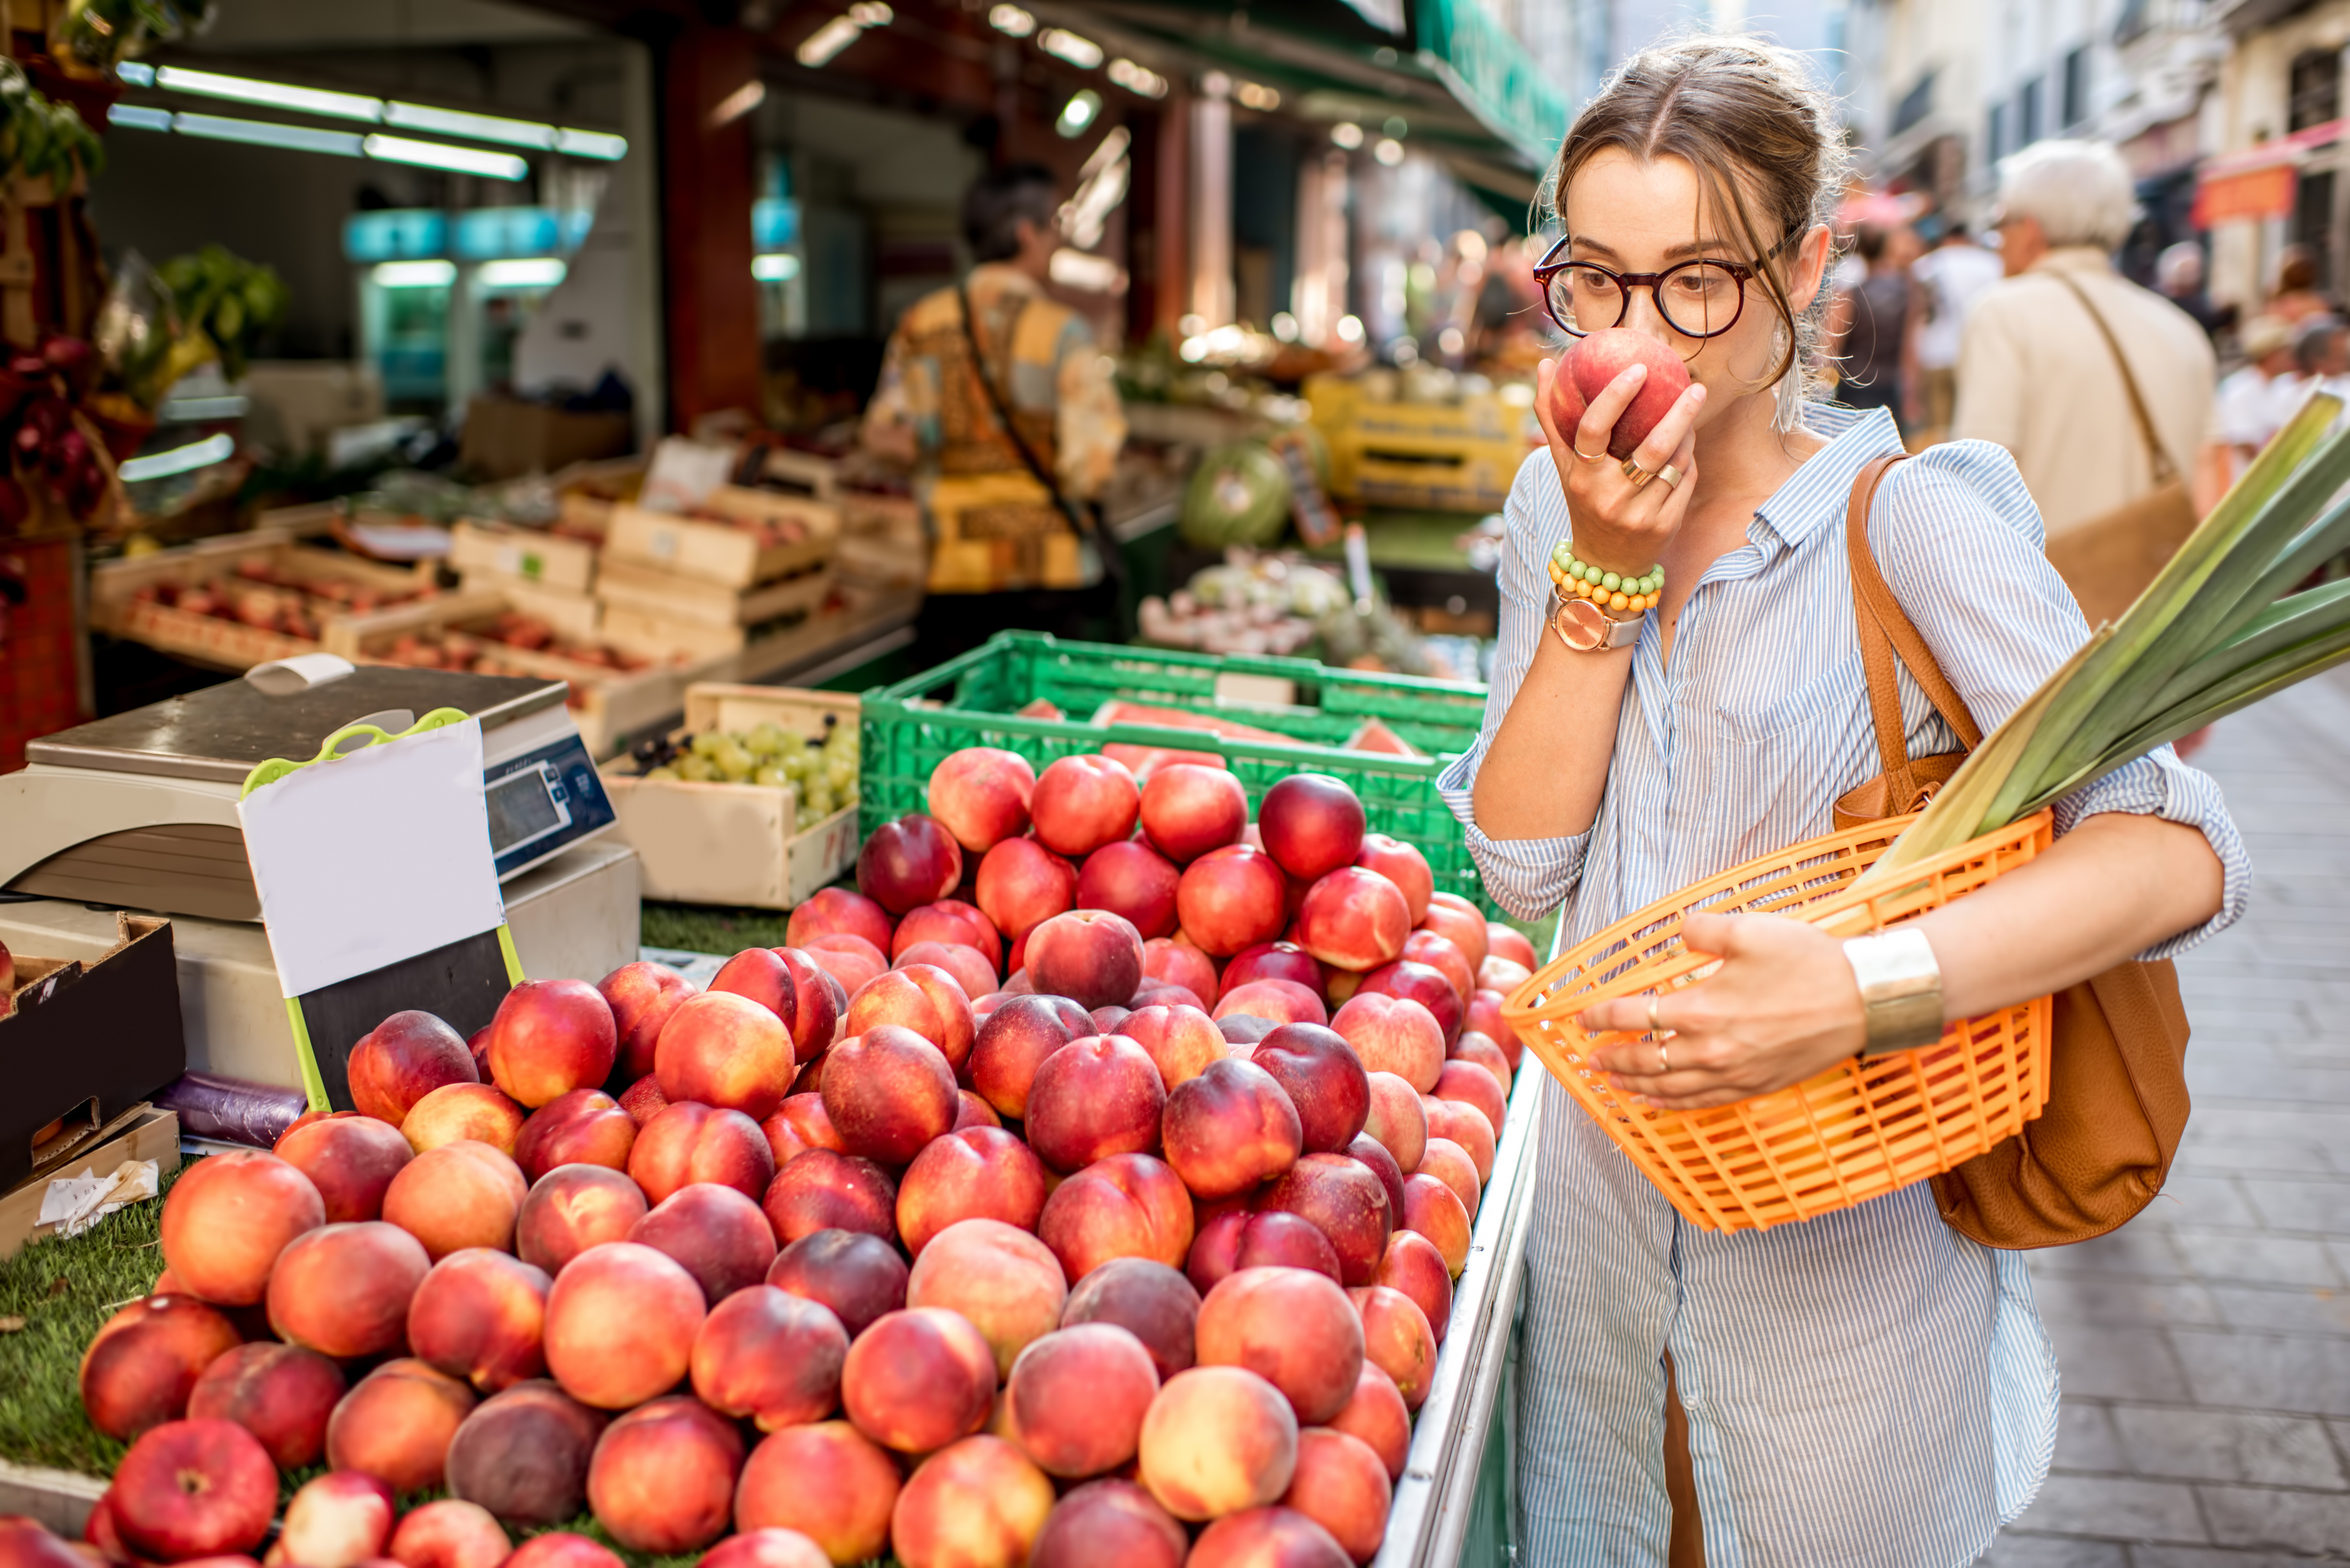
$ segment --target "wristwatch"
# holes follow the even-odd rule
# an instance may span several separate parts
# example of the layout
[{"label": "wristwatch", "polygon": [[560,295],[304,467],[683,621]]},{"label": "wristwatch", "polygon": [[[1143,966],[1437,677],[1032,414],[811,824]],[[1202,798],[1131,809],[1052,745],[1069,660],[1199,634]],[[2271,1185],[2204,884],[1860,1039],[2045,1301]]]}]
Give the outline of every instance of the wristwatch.
[{"label": "wristwatch", "polygon": [[1555,595],[1550,625],[1564,646],[1576,652],[1602,651],[1633,646],[1648,612],[1644,611],[1620,619],[1607,613],[1590,600]]},{"label": "wristwatch", "polygon": [[1866,1009],[1866,1040],[1858,1054],[1863,1060],[1925,1046],[1939,1040],[1944,1031],[1944,996],[1938,962],[1926,934],[1914,927],[1902,926],[1871,935],[1845,940],[1841,948],[1853,971]]}]

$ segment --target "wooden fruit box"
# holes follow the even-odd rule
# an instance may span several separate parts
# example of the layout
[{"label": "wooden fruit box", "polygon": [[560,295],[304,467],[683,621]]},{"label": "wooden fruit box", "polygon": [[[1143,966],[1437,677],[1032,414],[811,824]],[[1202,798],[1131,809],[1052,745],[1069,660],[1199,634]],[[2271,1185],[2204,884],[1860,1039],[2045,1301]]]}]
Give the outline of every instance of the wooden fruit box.
[{"label": "wooden fruit box", "polygon": [[[296,543],[286,534],[271,532],[221,536],[182,547],[101,564],[90,573],[90,625],[98,630],[203,663],[243,670],[265,661],[319,651],[344,628],[441,597],[431,562],[401,569]],[[316,639],[141,598],[140,590],[168,586],[178,590],[216,585],[234,590],[238,584],[237,568],[252,562],[315,591],[368,590],[379,596],[407,600],[388,609],[322,613]],[[254,582],[254,592],[271,586]]]},{"label": "wooden fruit box", "polygon": [[582,461],[559,469],[549,480],[558,493],[561,525],[567,529],[601,535],[607,534],[615,504],[634,501],[640,493],[647,469],[647,460],[640,456]]},{"label": "wooden fruit box", "polygon": [[550,587],[544,583],[489,571],[469,570],[461,575],[465,591],[498,595],[511,608],[546,622],[561,637],[575,641],[593,641],[600,639],[601,605],[593,594]]},{"label": "wooden fruit box", "polygon": [[646,617],[717,628],[757,626],[796,612],[814,610],[823,603],[834,583],[831,563],[818,563],[788,576],[748,588],[739,588],[617,559],[609,563],[596,596],[610,610],[629,610]]},{"label": "wooden fruit box", "polygon": [[[617,833],[638,852],[644,897],[701,903],[786,909],[804,900],[854,864],[860,844],[854,800],[801,833],[795,830],[795,791],[765,785],[639,779],[633,761],[619,758],[600,770],[618,818]],[[827,714],[849,726],[859,722],[859,701],[854,694],[699,681],[685,687],[682,736],[712,729],[742,732],[768,722],[801,736],[821,736]]]},{"label": "wooden fruit box", "polygon": [[450,565],[462,574],[483,572],[529,580],[576,593],[587,593],[594,585],[600,545],[598,541],[491,521],[460,520],[452,528]]},{"label": "wooden fruit box", "polygon": [[[754,587],[829,560],[839,535],[839,511],[832,504],[734,487],[720,487],[703,504],[703,516],[656,512],[629,503],[614,506],[604,557],[609,564],[632,563],[738,588]],[[778,525],[797,534],[791,539],[772,538],[763,530]]]}]

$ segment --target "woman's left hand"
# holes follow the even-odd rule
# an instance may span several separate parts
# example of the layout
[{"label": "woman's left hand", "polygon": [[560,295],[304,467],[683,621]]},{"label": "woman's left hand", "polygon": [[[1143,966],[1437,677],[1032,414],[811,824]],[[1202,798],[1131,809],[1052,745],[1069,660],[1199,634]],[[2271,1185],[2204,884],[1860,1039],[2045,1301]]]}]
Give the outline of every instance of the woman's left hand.
[{"label": "woman's left hand", "polygon": [[[1866,1039],[1866,1016],[1856,977],[1838,940],[1804,922],[1774,916],[1691,915],[1684,923],[1683,937],[1690,951],[1720,956],[1721,968],[1700,982],[1654,999],[1657,1023],[1669,1037],[1622,1041],[1594,1055],[1614,1087],[1659,1109],[1693,1110],[1725,1105],[1797,1084],[1858,1053]],[[1584,1028],[1644,1033],[1650,1029],[1650,997],[1632,996],[1596,1004],[1579,1015]]]}]

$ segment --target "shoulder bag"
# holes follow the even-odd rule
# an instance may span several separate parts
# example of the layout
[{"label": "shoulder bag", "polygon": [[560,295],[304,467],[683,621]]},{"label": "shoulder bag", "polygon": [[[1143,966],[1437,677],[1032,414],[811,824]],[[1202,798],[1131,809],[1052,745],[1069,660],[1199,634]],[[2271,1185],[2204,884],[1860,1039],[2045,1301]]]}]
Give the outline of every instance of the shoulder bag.
[{"label": "shoulder bag", "polygon": [[[2017,1135],[1931,1180],[1940,1214],[1952,1228],[1988,1247],[2014,1250],[2059,1246],[2105,1235],[2138,1213],[2161,1190],[2190,1109],[2182,1064],[2189,1029],[2172,962],[2132,961],[2056,993],[2054,1004],[2050,1092],[2044,1112]],[[1835,803],[1838,828],[1919,809],[1980,741],[1981,732],[1886,581],[1870,551],[1866,521],[1878,484],[1900,456],[1887,453],[1866,465],[1851,488],[1847,512],[1847,545],[1856,625],[1883,773]],[[1905,667],[1962,742],[1960,752],[1910,760],[1900,712],[1897,663]]]},{"label": "shoulder bag", "polygon": [[2199,521],[2187,483],[2158,439],[2136,377],[2110,327],[2076,280],[2057,269],[2048,273],[2072,291],[2096,327],[2120,374],[2137,430],[2147,452],[2156,487],[2144,494],[2047,540],[2045,555],[2074,595],[2092,628],[2119,618],[2141,594],[2194,530]]}]

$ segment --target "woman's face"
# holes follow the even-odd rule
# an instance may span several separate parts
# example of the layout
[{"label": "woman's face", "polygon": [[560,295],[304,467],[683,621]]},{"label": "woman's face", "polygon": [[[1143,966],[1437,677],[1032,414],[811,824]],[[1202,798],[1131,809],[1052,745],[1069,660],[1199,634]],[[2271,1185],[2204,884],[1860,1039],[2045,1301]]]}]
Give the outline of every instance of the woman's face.
[{"label": "woman's face", "polygon": [[[1645,161],[1620,149],[1609,148],[1594,156],[1572,179],[1563,215],[1571,244],[1565,258],[1591,262],[1620,274],[1656,274],[1682,262],[1702,258],[1752,267],[1757,258],[1705,209],[1693,166],[1675,155]],[[1777,311],[1761,277],[1748,279],[1735,325],[1715,337],[1693,337],[1681,332],[1659,312],[1649,288],[1633,290],[1621,326],[1648,334],[1669,345],[1709,394],[1696,421],[1700,429],[1718,421],[1742,397],[1765,390],[1783,352]],[[1828,231],[1818,227],[1787,248],[1777,262],[1793,300],[1808,300],[1817,289],[1828,250]],[[1700,281],[1667,282],[1669,307],[1689,327],[1700,325]]]}]

